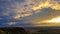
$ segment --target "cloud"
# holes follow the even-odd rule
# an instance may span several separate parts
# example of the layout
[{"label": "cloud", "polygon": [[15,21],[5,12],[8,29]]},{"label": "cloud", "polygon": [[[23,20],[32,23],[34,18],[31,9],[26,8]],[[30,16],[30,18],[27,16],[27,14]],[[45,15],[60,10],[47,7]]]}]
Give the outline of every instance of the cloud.
[{"label": "cloud", "polygon": [[18,23],[15,22],[8,22],[7,25],[14,25]]},{"label": "cloud", "polygon": [[43,21],[47,21],[53,18],[60,16],[60,11],[51,9],[52,8],[45,8],[39,11],[42,11],[36,14],[38,15],[33,15],[35,16],[27,21],[37,26],[37,25],[40,26],[44,26],[42,25],[47,26],[45,25],[49,26],[51,25],[52,26],[56,26],[58,24],[54,24],[56,25],[46,22],[41,22]]},{"label": "cloud", "polygon": [[[15,11],[16,12],[16,15],[15,16],[18,16],[19,15],[20,17],[18,17],[18,19],[23,16],[20,16],[20,15],[23,15],[24,16],[23,18],[25,18],[25,19],[22,20],[26,20],[27,19],[27,21],[26,22],[31,23],[31,24],[38,25],[39,24],[39,25],[43,25],[41,24],[41,21],[53,18],[60,15],[60,12],[59,11],[60,11],[60,7],[59,7],[60,6],[60,4],[58,3],[58,1],[53,0],[51,1],[51,0],[41,0],[41,1],[38,1],[37,0],[35,1],[35,0],[32,0],[32,1],[31,0],[26,0],[26,2],[20,4],[19,5],[17,4],[17,6],[16,6],[18,9]],[[24,16],[26,13],[28,16]],[[32,18],[30,18],[30,16],[32,15]],[[34,12],[35,14],[32,13]],[[29,13],[30,15],[28,15]],[[27,17],[26,19],[25,17]],[[21,13],[24,13],[24,14]],[[31,5],[31,4],[33,4]],[[59,8],[58,8],[59,7]],[[29,16],[29,17],[28,17]],[[16,19],[17,19],[17,18]],[[37,23],[36,23],[37,22]]]},{"label": "cloud", "polygon": [[[33,12],[37,13],[41,11],[37,9],[49,8],[49,7],[55,10],[60,10],[60,7],[59,6],[60,6],[59,1],[56,1],[56,0],[18,0],[17,1],[15,0],[13,1],[13,0],[8,0],[5,2],[5,4],[4,4],[5,6],[1,6],[4,7],[4,8],[2,8],[4,11],[2,11],[2,14],[6,16],[7,15],[7,16],[14,15],[12,17],[15,18],[15,16],[18,16],[18,15],[24,15],[26,17],[24,14],[28,14],[30,16],[30,15],[33,15]],[[19,1],[21,1],[20,3]],[[2,3],[3,3],[3,0]],[[21,13],[24,13],[24,14]],[[23,17],[21,16],[21,17]],[[23,1],[23,2],[22,2]],[[6,8],[6,9],[5,8]],[[5,10],[4,9],[5,9]],[[38,10],[38,11],[37,10]],[[19,17],[18,17],[19,18]]]},{"label": "cloud", "polygon": [[[24,23],[22,25],[26,24],[30,24],[30,23],[34,25],[39,24],[41,24],[41,21],[53,18],[57,16],[60,16],[60,5],[59,1],[55,0],[22,0],[24,1],[20,0],[15,1],[17,0],[5,0],[7,1],[3,0],[5,1],[1,0],[0,1],[3,1],[0,3],[2,3],[0,7],[0,11],[1,10],[0,16],[5,16],[3,17],[7,20],[5,21],[9,21],[7,19],[11,20],[10,19],[10,17],[12,21],[14,20],[15,20],[14,22],[9,22],[8,24],[11,25],[19,23],[21,23],[19,24]],[[22,17],[22,20],[25,20],[21,22],[20,20]],[[17,18],[18,22],[15,22],[16,20]],[[4,4],[4,2],[5,2],[5,3]],[[36,24],[36,22],[37,22],[37,23]],[[12,20],[12,19],[13,19],[13,20]]]},{"label": "cloud", "polygon": [[[25,2],[22,2],[22,3],[16,3],[16,8],[15,11],[14,11],[16,15],[13,17],[13,18],[15,18],[15,16],[18,16],[18,15],[24,15],[24,17],[23,18],[28,16],[25,16],[24,14],[28,14],[29,17],[30,15],[33,15],[33,11],[36,15],[38,12],[41,12],[42,9],[44,9],[44,8],[50,8],[54,10],[60,10],[60,7],[59,8],[60,5],[59,2],[55,0],[38,0],[38,1],[37,0],[33,0],[31,1],[31,0],[25,0]],[[18,18],[22,17],[23,16],[17,17]],[[24,14],[21,13],[24,13]],[[29,14],[30,14],[30,15]]]},{"label": "cloud", "polygon": [[35,7],[35,6],[31,9],[36,10],[40,9],[40,10],[44,8],[49,8],[49,7],[55,10],[60,10],[60,3],[57,2],[59,1],[51,0],[45,0],[45,2],[41,1],[43,2],[39,2],[41,3],[39,4]]}]

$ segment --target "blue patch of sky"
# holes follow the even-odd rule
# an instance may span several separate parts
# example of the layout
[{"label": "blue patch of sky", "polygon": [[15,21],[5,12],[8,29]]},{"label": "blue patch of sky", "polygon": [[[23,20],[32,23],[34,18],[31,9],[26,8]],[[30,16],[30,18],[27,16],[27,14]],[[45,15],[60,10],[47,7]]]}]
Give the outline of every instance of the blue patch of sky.
[{"label": "blue patch of sky", "polygon": [[[5,1],[0,1],[0,18],[2,18],[0,21],[0,27],[7,26],[7,24],[5,23],[12,22],[18,22],[22,23],[23,21],[20,21],[12,19],[11,20],[7,18],[10,18],[8,17],[15,15],[12,13],[11,12],[9,16],[5,16],[1,14],[6,11],[7,11],[7,7],[8,5],[10,9],[8,10],[12,12],[13,11],[15,10],[12,10],[16,8],[12,7],[11,8],[11,4],[15,4],[15,2],[24,2],[26,0],[13,0],[9,1],[5,0],[7,1],[3,0]],[[27,6],[26,4],[25,6]],[[20,24],[22,25],[24,24]]]},{"label": "blue patch of sky", "polygon": [[10,2],[25,2],[25,0],[10,0]]},{"label": "blue patch of sky", "polygon": [[15,0],[18,2],[25,2],[25,0]]}]

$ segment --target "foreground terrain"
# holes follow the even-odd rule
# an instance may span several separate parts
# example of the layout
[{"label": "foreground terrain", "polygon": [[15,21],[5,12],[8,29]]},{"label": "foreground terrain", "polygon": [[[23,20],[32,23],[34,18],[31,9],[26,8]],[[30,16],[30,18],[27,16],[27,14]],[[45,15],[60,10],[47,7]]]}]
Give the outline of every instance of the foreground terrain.
[{"label": "foreground terrain", "polygon": [[0,28],[0,34],[60,34],[60,27],[28,27],[24,28],[18,27],[3,27],[5,28]]}]

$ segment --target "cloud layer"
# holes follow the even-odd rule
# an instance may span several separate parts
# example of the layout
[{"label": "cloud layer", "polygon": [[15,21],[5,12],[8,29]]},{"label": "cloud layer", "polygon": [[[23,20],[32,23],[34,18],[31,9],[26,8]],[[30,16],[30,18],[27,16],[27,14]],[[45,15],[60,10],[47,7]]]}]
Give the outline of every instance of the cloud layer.
[{"label": "cloud layer", "polygon": [[[22,25],[22,26],[25,26],[25,25],[32,25],[33,26],[33,25],[38,25],[38,24],[41,24],[41,21],[48,20],[52,18],[57,17],[57,16],[60,16],[60,0],[0,0],[0,17],[1,19],[0,19],[0,23],[1,25],[0,26],[4,26],[5,25],[7,26],[7,24],[10,26],[12,25],[13,26],[14,25],[14,26],[19,26]],[[4,22],[2,22],[3,20]],[[32,25],[32,24],[34,24]],[[22,21],[21,20],[22,20]],[[37,22],[37,23],[36,22]]]}]

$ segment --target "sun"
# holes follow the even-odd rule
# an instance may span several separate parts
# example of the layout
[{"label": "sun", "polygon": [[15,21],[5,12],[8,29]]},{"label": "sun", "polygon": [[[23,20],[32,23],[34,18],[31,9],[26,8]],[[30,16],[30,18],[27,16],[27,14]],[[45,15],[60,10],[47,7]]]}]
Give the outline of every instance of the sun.
[{"label": "sun", "polygon": [[60,23],[60,17],[56,17],[49,20],[45,20],[41,22],[52,23]]},{"label": "sun", "polygon": [[53,18],[50,20],[48,20],[48,22],[52,22],[59,23],[60,21],[60,17],[56,17],[58,18]]}]

